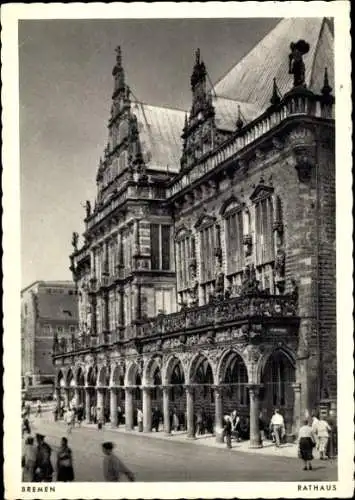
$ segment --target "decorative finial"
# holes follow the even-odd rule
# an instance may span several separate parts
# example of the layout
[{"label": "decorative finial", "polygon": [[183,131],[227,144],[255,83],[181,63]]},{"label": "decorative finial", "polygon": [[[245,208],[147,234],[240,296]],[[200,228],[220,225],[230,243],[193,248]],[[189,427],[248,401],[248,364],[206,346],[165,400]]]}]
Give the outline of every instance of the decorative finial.
[{"label": "decorative finial", "polygon": [[271,96],[270,102],[272,105],[276,105],[279,104],[280,100],[280,98],[278,88],[276,82],[276,78],[274,78],[273,81],[273,89],[272,98]]},{"label": "decorative finial", "polygon": [[185,129],[187,129],[188,125],[188,120],[187,113],[185,113],[184,128]]},{"label": "decorative finial", "polygon": [[300,40],[296,43],[291,42],[290,46],[291,52],[289,55],[289,74],[294,74],[294,87],[306,86],[305,79],[305,65],[303,61],[303,55],[307,54],[310,47],[308,43],[304,40]]},{"label": "decorative finial", "polygon": [[240,130],[243,126],[244,124],[241,117],[241,109],[239,104],[238,106],[238,118],[236,124],[238,130]]},{"label": "decorative finial", "polygon": [[198,48],[195,53],[196,64],[198,64],[196,65],[200,64],[200,49]]},{"label": "decorative finial", "polygon": [[321,90],[322,94],[324,95],[328,95],[332,92],[332,88],[329,84],[328,71],[327,67],[325,67],[324,74],[324,78],[323,87]]}]

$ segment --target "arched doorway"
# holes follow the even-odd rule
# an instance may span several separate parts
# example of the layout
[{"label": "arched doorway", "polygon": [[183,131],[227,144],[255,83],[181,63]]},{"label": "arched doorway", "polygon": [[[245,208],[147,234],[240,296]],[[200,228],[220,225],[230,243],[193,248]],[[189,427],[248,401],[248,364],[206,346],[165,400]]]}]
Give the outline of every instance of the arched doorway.
[{"label": "arched doorway", "polygon": [[220,375],[219,379],[223,389],[223,400],[224,412],[228,414],[235,410],[237,410],[239,414],[249,418],[249,395],[247,386],[248,384],[248,374],[246,366],[241,356],[236,351],[231,351],[226,354],[222,360]]},{"label": "arched doorway", "polygon": [[294,391],[292,385],[295,381],[295,362],[292,356],[284,350],[278,349],[272,353],[266,362],[262,374],[262,378],[263,388],[260,394],[260,400],[261,408],[267,421],[270,421],[274,409],[278,407],[285,420],[286,433],[292,433],[294,402]]},{"label": "arched doorway", "polygon": [[202,417],[203,424],[202,426],[203,432],[212,433],[214,432],[214,421],[215,407],[214,388],[213,390],[214,380],[213,373],[211,365],[208,359],[204,356],[200,354],[193,362],[191,367],[190,378],[191,384],[195,386],[194,397],[194,413],[197,421]]},{"label": "arched doorway", "polygon": [[129,367],[126,374],[125,381],[127,387],[133,387],[132,396],[133,422],[133,425],[136,426],[137,424],[137,410],[138,408],[142,410],[142,384],[141,371],[137,363],[133,362]]}]

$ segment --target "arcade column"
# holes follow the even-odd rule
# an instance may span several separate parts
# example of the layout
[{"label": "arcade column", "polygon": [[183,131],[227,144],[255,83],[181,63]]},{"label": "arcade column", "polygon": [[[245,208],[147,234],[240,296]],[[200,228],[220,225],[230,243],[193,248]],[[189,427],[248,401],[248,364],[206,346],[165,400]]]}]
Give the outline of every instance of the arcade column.
[{"label": "arcade column", "polygon": [[260,398],[259,398],[261,386],[260,384],[252,384],[248,385],[250,400],[250,439],[249,448],[258,448],[262,447],[261,437],[259,425],[260,405]]},{"label": "arcade column", "polygon": [[149,387],[144,387],[142,388],[143,394],[143,431],[146,432],[151,432],[152,430],[152,413],[151,388]]},{"label": "arcade column", "polygon": [[110,416],[111,426],[113,427],[117,427],[118,423],[118,414],[117,393],[117,389],[111,387],[110,390]]},{"label": "arcade column", "polygon": [[294,436],[297,436],[300,428],[301,414],[301,384],[296,382],[292,384],[292,387],[294,391],[294,404],[293,423],[293,427],[292,431]]},{"label": "arcade column", "polygon": [[128,431],[133,430],[133,388],[131,387],[126,387],[125,390],[125,429]]},{"label": "arcade column", "polygon": [[163,390],[163,414],[164,428],[164,432],[169,435],[171,431],[170,426],[170,418],[169,405],[170,387],[164,385]]},{"label": "arcade column", "polygon": [[188,386],[185,386],[186,395],[187,427],[187,437],[190,439],[195,439],[194,412],[194,388],[191,386],[186,385]]},{"label": "arcade column", "polygon": [[91,419],[91,413],[90,415],[91,406],[90,389],[86,387],[85,390],[85,421],[88,423],[90,423]]},{"label": "arcade column", "polygon": [[218,386],[214,386],[215,400],[215,427],[216,441],[219,443],[223,443],[224,438],[223,437],[223,406],[222,391],[222,387]]},{"label": "arcade column", "polygon": [[97,388],[97,413],[98,419],[100,419],[103,423],[104,421],[104,390],[101,388]]}]

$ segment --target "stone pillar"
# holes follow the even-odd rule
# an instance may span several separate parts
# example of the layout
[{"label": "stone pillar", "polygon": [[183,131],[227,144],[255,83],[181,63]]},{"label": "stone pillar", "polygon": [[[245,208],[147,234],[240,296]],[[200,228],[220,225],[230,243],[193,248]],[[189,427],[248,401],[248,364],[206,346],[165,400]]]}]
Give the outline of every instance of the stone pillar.
[{"label": "stone pillar", "polygon": [[101,388],[97,388],[97,417],[98,421],[100,419],[103,423],[104,421],[104,390]]},{"label": "stone pillar", "polygon": [[88,423],[90,423],[91,419],[90,411],[91,405],[90,390],[87,388],[85,388],[85,421]]},{"label": "stone pillar", "polygon": [[142,388],[143,394],[143,431],[146,432],[151,432],[152,430],[152,409],[151,392],[151,388],[149,387],[144,387]]},{"label": "stone pillar", "polygon": [[164,385],[163,390],[163,413],[164,431],[166,434],[170,434],[171,430],[170,425],[170,418],[169,405],[170,387]]},{"label": "stone pillar", "polygon": [[292,431],[294,436],[297,436],[300,428],[301,416],[301,384],[299,383],[293,383],[292,385],[294,392],[294,405],[293,424],[292,428],[293,427]]},{"label": "stone pillar", "polygon": [[126,387],[125,390],[125,427],[127,431],[132,430],[133,430],[133,388],[131,387]]},{"label": "stone pillar", "polygon": [[110,416],[111,426],[113,427],[117,427],[118,423],[118,412],[117,393],[117,389],[115,388],[110,388]]},{"label": "stone pillar", "polygon": [[61,396],[60,387],[55,387],[55,393],[56,405],[58,409],[60,408]]},{"label": "stone pillar", "polygon": [[195,439],[194,413],[194,390],[192,386],[185,386],[187,402],[187,437],[191,439]]},{"label": "stone pillar", "polygon": [[65,387],[64,390],[64,407],[67,408],[69,407],[69,388]]},{"label": "stone pillar", "polygon": [[79,406],[80,402],[80,391],[78,387],[75,387],[74,392],[74,398],[76,409]]},{"label": "stone pillar", "polygon": [[214,386],[215,398],[215,427],[216,441],[219,443],[223,443],[224,438],[223,433],[223,406],[222,391],[222,387],[218,386]]},{"label": "stone pillar", "polygon": [[260,404],[259,393],[261,386],[260,384],[252,384],[248,386],[249,390],[250,402],[250,441],[249,448],[258,448],[262,447],[261,436],[259,426]]}]

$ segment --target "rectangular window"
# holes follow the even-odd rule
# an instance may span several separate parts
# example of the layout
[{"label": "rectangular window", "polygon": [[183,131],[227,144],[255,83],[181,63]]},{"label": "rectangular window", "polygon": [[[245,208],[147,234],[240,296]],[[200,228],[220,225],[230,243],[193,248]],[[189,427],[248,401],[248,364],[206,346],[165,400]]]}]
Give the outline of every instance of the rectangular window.
[{"label": "rectangular window", "polygon": [[214,230],[214,226],[210,226],[205,228],[200,231],[200,246],[201,278],[201,282],[203,283],[214,280],[214,264],[215,260],[214,257],[215,237]]},{"label": "rectangular window", "polygon": [[173,289],[155,289],[155,316],[161,313],[166,314],[170,314],[175,312],[175,304],[173,294]]},{"label": "rectangular window", "polygon": [[188,288],[189,284],[189,267],[191,255],[190,243],[190,239],[188,236],[184,236],[176,242],[176,254],[178,273],[177,272],[178,280],[178,289],[181,290]]},{"label": "rectangular window", "polygon": [[243,220],[242,211],[237,211],[225,217],[226,251],[227,249],[227,274],[233,274],[241,271],[243,267]]},{"label": "rectangular window", "polygon": [[256,227],[256,257],[257,265],[261,265],[270,262],[274,260],[273,228],[273,209],[272,198],[268,197],[260,201],[255,205]]},{"label": "rectangular window", "polygon": [[169,225],[151,224],[150,227],[151,265],[151,269],[156,270],[171,270],[171,248],[170,239],[171,229]]}]

